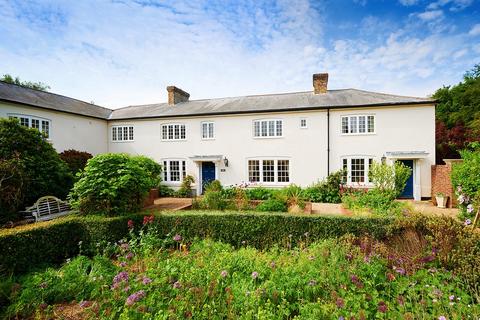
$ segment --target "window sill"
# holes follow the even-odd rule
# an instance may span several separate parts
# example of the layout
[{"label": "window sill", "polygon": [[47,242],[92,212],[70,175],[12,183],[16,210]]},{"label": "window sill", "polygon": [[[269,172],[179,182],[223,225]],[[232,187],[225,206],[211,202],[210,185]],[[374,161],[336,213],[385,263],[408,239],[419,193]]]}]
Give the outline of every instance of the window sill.
[{"label": "window sill", "polygon": [[123,143],[136,142],[133,140],[129,140],[115,141],[112,140],[111,143]]},{"label": "window sill", "polygon": [[262,137],[264,136],[258,137],[254,136],[253,139],[280,139],[285,137],[283,136],[272,136]]},{"label": "window sill", "polygon": [[201,138],[202,141],[211,141],[217,139],[215,138]]},{"label": "window sill", "polygon": [[376,135],[376,132],[371,132],[373,133],[342,133],[341,136],[367,136]]},{"label": "window sill", "polygon": [[168,139],[161,139],[161,142],[184,142],[188,140],[186,139],[170,139],[172,140]]}]

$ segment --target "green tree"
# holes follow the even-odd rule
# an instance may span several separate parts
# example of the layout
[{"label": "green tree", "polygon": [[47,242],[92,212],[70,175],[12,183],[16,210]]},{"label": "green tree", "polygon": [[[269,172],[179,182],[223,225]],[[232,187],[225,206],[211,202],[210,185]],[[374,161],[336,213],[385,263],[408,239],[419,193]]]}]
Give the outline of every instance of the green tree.
[{"label": "green tree", "polygon": [[17,119],[0,119],[0,177],[2,181],[0,187],[0,220],[5,220],[20,209],[35,202],[41,196],[52,195],[62,198],[66,197],[73,183],[73,178],[67,166],[61,159],[53,147],[38,130],[21,126]]},{"label": "green tree", "polygon": [[48,91],[50,88],[50,86],[42,82],[21,81],[19,77],[14,77],[9,74],[4,74],[2,78],[0,78],[0,81],[7,82],[5,83],[15,84],[24,87],[37,90],[44,91]]}]

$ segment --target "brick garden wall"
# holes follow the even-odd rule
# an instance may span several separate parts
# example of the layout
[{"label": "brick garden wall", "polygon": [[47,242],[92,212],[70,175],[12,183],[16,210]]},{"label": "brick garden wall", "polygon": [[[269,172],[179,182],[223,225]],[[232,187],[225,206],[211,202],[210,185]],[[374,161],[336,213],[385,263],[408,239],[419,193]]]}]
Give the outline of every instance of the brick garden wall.
[{"label": "brick garden wall", "polygon": [[457,203],[455,193],[451,181],[452,162],[456,162],[447,159],[443,161],[445,161],[446,165],[432,165],[431,169],[432,201],[435,205],[437,205],[435,197],[436,193],[440,192],[448,196],[448,200],[446,204],[447,208],[451,208],[456,207]]}]

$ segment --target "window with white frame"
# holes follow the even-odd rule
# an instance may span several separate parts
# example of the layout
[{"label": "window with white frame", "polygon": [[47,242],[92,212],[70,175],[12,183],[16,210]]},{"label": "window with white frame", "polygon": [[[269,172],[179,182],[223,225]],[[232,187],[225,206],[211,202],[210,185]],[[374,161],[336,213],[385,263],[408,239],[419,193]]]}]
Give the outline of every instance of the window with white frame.
[{"label": "window with white frame", "polygon": [[341,116],[341,126],[342,134],[362,134],[375,133],[375,115],[350,115],[348,116]]},{"label": "window with white frame", "polygon": [[134,141],[134,127],[132,126],[112,126],[111,131],[112,129],[112,141],[115,142],[119,142],[126,141],[124,142],[130,141]]},{"label": "window with white frame", "polygon": [[203,122],[201,123],[202,133],[202,139],[214,139],[214,123],[212,122]]},{"label": "window with white frame", "polygon": [[50,135],[51,120],[29,115],[11,114],[8,118],[18,119],[21,125],[27,127],[36,129],[43,133],[46,138],[48,139]]},{"label": "window with white frame", "polygon": [[253,131],[254,137],[260,138],[281,137],[283,136],[283,120],[273,119],[269,119],[265,120],[254,120],[253,125]]},{"label": "window with white frame", "polygon": [[186,161],[181,159],[177,159],[173,160],[174,159],[170,160],[164,160],[163,163],[163,172],[164,176],[163,177],[165,182],[179,182],[183,181],[183,180],[186,175]]},{"label": "window with white frame", "polygon": [[161,131],[162,133],[162,140],[185,140],[186,138],[186,128],[185,124],[164,124]]},{"label": "window with white frame", "polygon": [[342,166],[344,173],[343,182],[349,184],[358,184],[362,185],[367,184],[372,182],[369,176],[369,172],[371,167],[373,163],[373,158],[368,156],[351,156],[353,157],[343,158],[342,161]]},{"label": "window with white frame", "polygon": [[307,119],[305,118],[301,118],[300,121],[300,128],[303,128],[301,129],[307,128]]},{"label": "window with white frame", "polygon": [[249,182],[279,183],[286,183],[290,182],[290,173],[289,160],[285,159],[253,159],[248,161],[248,176]]}]

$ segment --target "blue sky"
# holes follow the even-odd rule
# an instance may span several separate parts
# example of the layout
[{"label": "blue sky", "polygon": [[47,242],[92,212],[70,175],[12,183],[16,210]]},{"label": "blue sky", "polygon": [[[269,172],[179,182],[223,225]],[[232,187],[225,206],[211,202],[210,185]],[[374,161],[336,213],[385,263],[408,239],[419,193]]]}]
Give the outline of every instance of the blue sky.
[{"label": "blue sky", "polygon": [[439,87],[459,82],[464,72],[480,61],[480,0],[356,0],[206,1],[158,1],[154,0],[68,1],[18,1],[0,0],[0,72],[19,76],[23,79],[48,83],[51,91],[114,108],[131,105],[166,101],[166,85],[175,85],[191,93],[191,99],[310,90],[313,72],[330,72],[329,89],[354,88],[407,95],[425,96],[431,94]]}]

